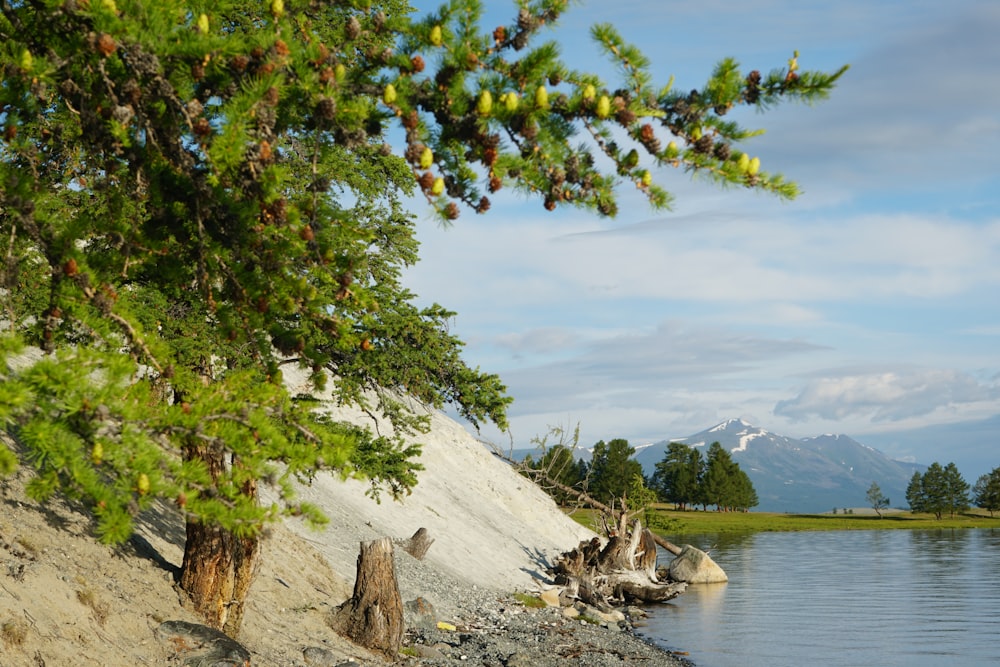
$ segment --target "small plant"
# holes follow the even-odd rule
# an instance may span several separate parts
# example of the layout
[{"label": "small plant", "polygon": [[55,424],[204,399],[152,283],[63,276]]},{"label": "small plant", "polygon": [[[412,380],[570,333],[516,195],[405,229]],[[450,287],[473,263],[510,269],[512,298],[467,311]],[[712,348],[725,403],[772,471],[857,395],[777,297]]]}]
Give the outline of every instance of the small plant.
[{"label": "small plant", "polygon": [[531,608],[543,608],[548,605],[539,597],[523,593],[515,593],[514,596],[516,600],[526,607]]},{"label": "small plant", "polygon": [[21,646],[26,641],[29,626],[23,619],[12,618],[4,621],[0,627],[0,637],[5,645],[9,648]]},{"label": "small plant", "polygon": [[40,549],[36,543],[30,538],[20,534],[16,539],[17,544],[22,547],[27,554],[33,558],[37,556],[40,551]]},{"label": "small plant", "polygon": [[77,598],[80,603],[92,609],[95,618],[99,625],[103,625],[108,617],[109,613],[108,605],[99,599],[90,588],[83,588],[77,591]]}]

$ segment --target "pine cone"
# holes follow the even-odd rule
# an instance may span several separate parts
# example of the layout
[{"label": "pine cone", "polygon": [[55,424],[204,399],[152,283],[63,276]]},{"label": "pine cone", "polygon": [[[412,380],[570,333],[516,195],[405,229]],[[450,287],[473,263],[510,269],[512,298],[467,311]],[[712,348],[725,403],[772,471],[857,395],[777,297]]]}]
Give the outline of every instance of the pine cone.
[{"label": "pine cone", "polygon": [[706,134],[700,137],[694,144],[694,149],[698,152],[704,154],[709,154],[713,152],[714,144],[712,137]]}]

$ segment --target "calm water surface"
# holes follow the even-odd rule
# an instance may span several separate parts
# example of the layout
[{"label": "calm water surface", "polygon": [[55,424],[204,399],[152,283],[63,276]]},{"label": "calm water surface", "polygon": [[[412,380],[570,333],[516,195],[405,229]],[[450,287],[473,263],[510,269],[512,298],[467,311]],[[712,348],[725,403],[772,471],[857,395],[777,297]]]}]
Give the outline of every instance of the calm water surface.
[{"label": "calm water surface", "polygon": [[638,630],[666,649],[687,652],[698,667],[798,667],[805,665],[840,667],[887,667],[1000,665],[1000,530],[920,531],[900,530],[826,532],[760,533],[745,535],[687,536],[683,541],[707,550],[731,577],[727,584],[694,586],[669,604],[654,607],[647,626]]}]

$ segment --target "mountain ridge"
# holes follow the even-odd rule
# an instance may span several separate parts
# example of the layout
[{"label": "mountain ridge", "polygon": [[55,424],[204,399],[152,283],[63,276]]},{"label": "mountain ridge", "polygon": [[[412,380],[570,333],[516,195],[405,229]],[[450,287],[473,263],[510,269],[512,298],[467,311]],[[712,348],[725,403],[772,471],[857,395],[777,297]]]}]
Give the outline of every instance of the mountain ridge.
[{"label": "mountain ridge", "polygon": [[666,439],[638,449],[634,458],[641,464],[646,475],[651,475],[671,442],[680,442],[695,447],[706,447],[716,441],[729,451],[754,484],[761,503],[754,509],[761,511],[808,513],[827,512],[837,508],[866,506],[866,491],[874,481],[895,506],[905,506],[905,489],[914,471],[923,471],[927,466],[893,459],[879,450],[843,434],[828,434],[803,438],[793,438],[774,433],[738,418],[725,420],[705,430],[684,437]]}]

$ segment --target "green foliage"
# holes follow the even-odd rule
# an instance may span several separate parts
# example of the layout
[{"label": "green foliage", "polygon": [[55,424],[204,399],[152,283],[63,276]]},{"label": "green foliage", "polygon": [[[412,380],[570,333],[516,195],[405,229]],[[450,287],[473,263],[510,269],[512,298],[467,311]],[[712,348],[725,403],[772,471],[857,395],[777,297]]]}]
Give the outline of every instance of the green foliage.
[{"label": "green foliage", "polygon": [[642,478],[641,465],[632,458],[635,452],[634,448],[630,446],[627,440],[618,438],[608,442],[600,441],[595,444],[592,455],[590,471],[589,489],[591,496],[608,505],[615,503],[622,498],[629,498],[629,491],[636,477]]},{"label": "green foliage", "polygon": [[[865,515],[844,510],[836,514],[794,514],[759,512],[682,511],[658,507],[652,512],[661,519],[673,523],[669,529],[661,532],[673,542],[681,535],[703,535],[709,533],[743,533],[785,531],[858,530],[881,530],[912,529],[923,530],[977,528],[997,529],[1000,525],[1000,517],[990,517],[986,514],[960,513],[954,517],[944,516],[938,520],[933,514],[921,513],[887,513],[881,518],[874,514]],[[578,512],[572,516],[583,525],[594,526],[594,518],[586,513]]]},{"label": "green foliage", "polygon": [[690,505],[697,505],[700,501],[701,483],[704,473],[704,462],[699,449],[680,443],[671,442],[668,446],[663,459],[656,463],[650,486],[658,491],[664,501],[674,503],[681,509],[685,509]]},{"label": "green foliage", "polygon": [[993,513],[1000,510],[1000,467],[993,469],[990,473],[979,477],[972,490],[973,496],[973,501],[977,507],[985,509],[993,516]]},{"label": "green foliage", "polygon": [[923,474],[915,472],[906,490],[907,500],[913,512],[933,513],[939,520],[945,512],[952,516],[969,508],[969,487],[953,462],[943,467],[937,462],[933,462]]},{"label": "green foliage", "polygon": [[701,500],[703,504],[714,504],[718,508],[747,510],[757,505],[759,501],[752,483],[746,474],[717,441],[710,445],[706,455],[705,471],[701,483]]},{"label": "green foliage", "polygon": [[923,476],[919,471],[915,471],[907,486],[906,493],[906,500],[912,512],[923,512],[926,505],[924,498],[923,487]]},{"label": "green foliage", "polygon": [[875,511],[877,515],[881,517],[881,511],[889,506],[890,502],[889,498],[883,495],[879,486],[876,482],[872,482],[872,484],[866,492],[866,499],[869,504]]},{"label": "green foliage", "polygon": [[[0,420],[18,444],[0,449],[0,472],[10,472],[19,458],[38,471],[30,492],[41,500],[62,493],[91,506],[103,540],[125,540],[136,512],[158,497],[178,504],[189,518],[248,536],[284,513],[322,521],[315,509],[294,500],[291,482],[327,470],[370,478],[378,488],[400,496],[416,482],[418,447],[403,445],[405,436],[421,434],[428,422],[404,395],[436,408],[450,404],[474,423],[488,420],[504,427],[509,398],[499,377],[467,366],[460,358],[462,343],[447,331],[452,313],[439,305],[418,309],[399,277],[418,258],[412,218],[400,203],[417,188],[448,222],[464,207],[484,213],[491,193],[508,186],[535,195],[548,209],[566,203],[613,216],[618,185],[633,182],[656,207],[668,204],[670,195],[647,177],[648,166],[667,165],[790,197],[795,189],[780,178],[741,165],[742,152],[729,148],[754,134],[721,118],[732,105],[770,105],[782,98],[810,100],[828,92],[842,73],[780,72],[761,81],[726,61],[700,93],[685,96],[651,86],[644,58],[606,26],[593,35],[621,65],[626,87],[617,90],[563,62],[555,45],[535,42],[540,27],[555,23],[566,2],[524,4],[514,22],[487,35],[480,28],[481,4],[457,1],[418,21],[403,2],[271,4],[271,2],[120,2],[0,3],[0,238],[4,239],[0,308],[9,335],[0,340]],[[332,422],[312,399],[325,391],[329,398],[390,419],[390,435]],[[635,473],[615,448],[604,462],[605,493],[622,494]],[[280,490],[280,507],[257,506],[256,481],[270,481]],[[312,383],[290,396],[282,372],[292,364],[307,372]],[[657,135],[669,132],[681,144],[663,147]],[[386,143],[401,125],[403,146]],[[493,105],[478,103],[488,90]]]},{"label": "green foliage", "polygon": [[515,592],[514,598],[524,606],[528,608],[544,608],[548,605],[540,597],[520,592]]},{"label": "green foliage", "polygon": [[562,506],[580,503],[580,494],[586,493],[589,473],[589,468],[585,461],[577,458],[579,439],[579,426],[571,432],[559,426],[552,426],[546,435],[533,438],[532,443],[541,453],[536,457],[528,454],[518,468],[522,474],[532,479],[558,503]]}]

